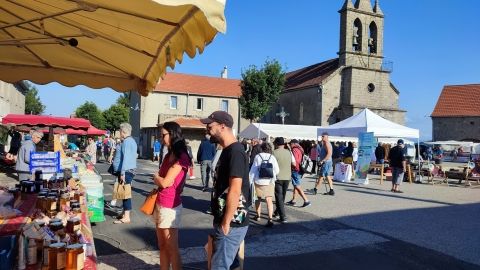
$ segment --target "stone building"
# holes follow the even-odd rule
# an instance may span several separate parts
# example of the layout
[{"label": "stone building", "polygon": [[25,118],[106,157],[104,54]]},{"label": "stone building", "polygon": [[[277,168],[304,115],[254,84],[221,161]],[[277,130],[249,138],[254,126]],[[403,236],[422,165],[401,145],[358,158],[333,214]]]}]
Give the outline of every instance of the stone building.
[{"label": "stone building", "polygon": [[13,84],[0,81],[0,120],[4,116],[11,113],[16,114],[25,114],[25,94],[28,89],[26,85],[22,82],[20,82]]},{"label": "stone building", "polygon": [[165,77],[156,87],[153,92],[146,97],[133,93],[130,101],[131,109],[130,122],[140,124],[133,127],[132,134],[139,144],[140,157],[151,158],[154,139],[160,135],[158,126],[167,121],[174,121],[180,124],[183,134],[191,146],[195,156],[201,139],[205,136],[205,126],[200,122],[201,118],[208,117],[212,111],[221,110],[229,112],[235,120],[234,131],[237,132],[247,126],[248,121],[240,117],[239,98],[241,94],[240,80],[226,78],[227,69],[223,70],[221,78],[185,74],[170,72]]},{"label": "stone building", "polygon": [[432,139],[435,141],[449,140],[472,141],[480,142],[480,84],[471,84],[467,85],[454,85],[444,86],[436,105],[431,115],[432,121]]},{"label": "stone building", "polygon": [[261,122],[274,123],[283,123],[279,116],[282,110],[289,114],[285,119],[285,124],[312,125],[329,125],[345,119],[367,107],[374,112],[387,119],[403,125],[406,111],[399,109],[399,90],[390,82],[391,64],[384,61],[383,51],[384,27],[384,15],[377,0],[372,8],[370,0],[357,0],[354,5],[350,0],[346,0],[340,11],[340,40],[338,58],[328,60],[290,72],[286,74],[286,86],[279,100]]}]

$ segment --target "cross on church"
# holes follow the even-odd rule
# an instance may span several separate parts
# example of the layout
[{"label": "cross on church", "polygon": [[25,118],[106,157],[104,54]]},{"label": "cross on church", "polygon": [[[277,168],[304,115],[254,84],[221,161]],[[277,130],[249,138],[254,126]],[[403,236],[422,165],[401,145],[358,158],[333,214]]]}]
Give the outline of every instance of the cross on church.
[{"label": "cross on church", "polygon": [[276,113],[276,116],[278,116],[282,118],[282,125],[284,124],[284,120],[286,116],[289,116],[289,113],[287,113],[284,111],[284,107],[282,105],[282,109],[280,113]]}]

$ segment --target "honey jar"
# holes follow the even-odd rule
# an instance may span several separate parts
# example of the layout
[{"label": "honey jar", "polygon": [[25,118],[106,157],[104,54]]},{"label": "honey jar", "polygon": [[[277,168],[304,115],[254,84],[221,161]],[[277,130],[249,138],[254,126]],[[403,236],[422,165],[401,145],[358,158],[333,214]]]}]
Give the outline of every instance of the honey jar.
[{"label": "honey jar", "polygon": [[66,247],[66,270],[79,270],[84,268],[84,256],[83,245],[81,244],[73,244]]},{"label": "honey jar", "polygon": [[81,223],[80,218],[76,217],[73,218],[70,218],[67,222],[67,229],[66,227],[67,233],[68,233],[72,234],[81,229]]},{"label": "honey jar", "polygon": [[65,250],[66,244],[64,243],[53,243],[55,244],[50,244],[48,251],[48,263],[49,267],[48,269],[52,270],[65,269],[66,263],[66,248]]}]

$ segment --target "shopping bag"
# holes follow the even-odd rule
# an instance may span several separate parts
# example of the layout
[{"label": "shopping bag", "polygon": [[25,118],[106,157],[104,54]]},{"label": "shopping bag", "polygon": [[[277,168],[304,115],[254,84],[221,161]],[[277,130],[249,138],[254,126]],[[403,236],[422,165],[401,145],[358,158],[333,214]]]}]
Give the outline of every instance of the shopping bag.
[{"label": "shopping bag", "polygon": [[132,197],[131,190],[131,186],[132,185],[123,183],[115,182],[114,186],[113,191],[112,199],[116,199],[120,200],[129,199]]},{"label": "shopping bag", "polygon": [[146,197],[144,202],[140,208],[140,211],[148,215],[152,215],[153,214],[157,196],[158,192],[158,190],[157,189],[153,189]]}]

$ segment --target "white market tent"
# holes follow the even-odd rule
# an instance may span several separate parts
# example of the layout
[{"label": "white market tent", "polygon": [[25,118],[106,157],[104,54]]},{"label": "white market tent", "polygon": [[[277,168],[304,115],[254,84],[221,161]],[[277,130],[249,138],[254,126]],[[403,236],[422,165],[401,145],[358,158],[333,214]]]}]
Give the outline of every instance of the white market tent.
[{"label": "white market tent", "polygon": [[419,139],[419,131],[420,130],[406,127],[388,120],[374,113],[366,107],[365,109],[354,115],[342,121],[332,125],[324,127],[318,127],[317,132],[317,136],[320,136],[324,132],[328,132],[330,136],[357,137],[360,132],[373,132],[375,137],[386,137]]},{"label": "white market tent", "polygon": [[264,123],[252,123],[239,133],[240,138],[246,138],[250,139],[255,138],[268,138],[283,137],[287,139],[313,140],[317,140],[317,130],[319,126],[293,125],[270,124]]}]

